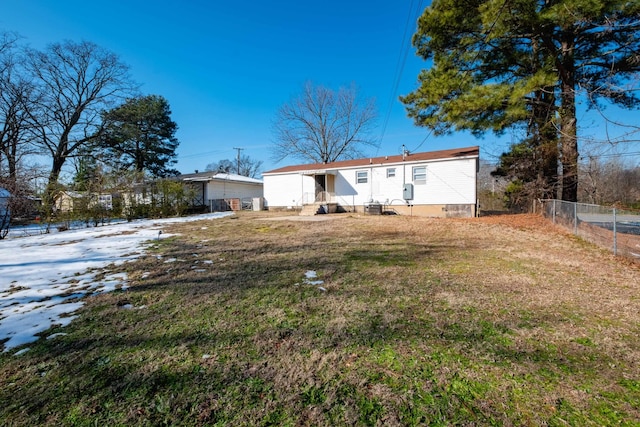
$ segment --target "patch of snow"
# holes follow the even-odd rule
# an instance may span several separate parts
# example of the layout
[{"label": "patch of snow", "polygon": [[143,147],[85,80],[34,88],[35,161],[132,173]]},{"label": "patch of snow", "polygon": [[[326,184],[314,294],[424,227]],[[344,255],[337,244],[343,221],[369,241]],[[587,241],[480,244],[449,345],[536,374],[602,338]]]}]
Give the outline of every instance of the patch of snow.
[{"label": "patch of snow", "polygon": [[58,332],[60,333],[55,333],[48,336],[47,337],[46,339],[49,340],[53,339],[58,337],[67,335],[66,333]]},{"label": "patch of snow", "polygon": [[169,218],[161,220],[125,222],[106,226],[74,229],[63,232],[53,231],[49,234],[39,234],[23,237],[13,237],[0,241],[0,335],[0,342],[4,341],[4,352],[37,340],[38,335],[55,325],[66,326],[77,317],[76,312],[84,305],[82,298],[101,292],[111,292],[118,289],[126,289],[127,275],[123,273],[111,274],[98,281],[95,277],[108,266],[117,267],[142,256],[147,245],[157,238],[163,224],[222,218],[233,213],[215,213],[181,218]]},{"label": "patch of snow", "polygon": [[[317,278],[317,274],[316,271],[310,270],[309,270],[305,272],[305,278],[303,281],[304,284],[314,286],[319,286],[325,283],[323,280],[310,280]],[[322,291],[326,291],[326,289],[322,287],[317,288]],[[294,284],[298,286],[298,283]]]}]

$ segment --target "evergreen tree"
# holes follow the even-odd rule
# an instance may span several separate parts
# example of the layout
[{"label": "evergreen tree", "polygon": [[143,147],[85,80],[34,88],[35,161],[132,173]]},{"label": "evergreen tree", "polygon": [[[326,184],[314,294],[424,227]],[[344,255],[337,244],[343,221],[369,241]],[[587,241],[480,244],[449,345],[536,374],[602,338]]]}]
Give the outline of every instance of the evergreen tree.
[{"label": "evergreen tree", "polygon": [[101,166],[99,163],[97,158],[92,155],[88,149],[81,149],[74,161],[75,173],[73,177],[73,189],[80,192],[93,191],[97,181],[101,180],[102,175],[103,175]]},{"label": "evergreen tree", "polygon": [[576,105],[576,96],[584,96],[586,102],[597,103],[607,101],[629,108],[637,106],[638,98],[628,87],[629,77],[640,69],[640,2],[618,0],[434,0],[419,19],[418,30],[412,41],[420,56],[434,64],[419,75],[420,88],[401,99],[406,105],[409,116],[419,125],[431,128],[437,134],[466,129],[479,136],[489,130],[498,133],[517,126],[527,129],[528,137],[525,143],[532,151],[532,159],[543,157],[543,161],[535,162],[547,185],[554,184],[559,158],[561,169],[562,199],[573,201],[577,200],[578,168],[578,147]]},{"label": "evergreen tree", "polygon": [[104,151],[104,161],[117,170],[133,170],[147,173],[154,177],[164,177],[177,174],[177,170],[171,169],[171,165],[175,164],[176,150],[179,143],[175,135],[177,128],[177,124],[171,120],[171,113],[169,105],[166,99],[156,94],[128,99],[124,104],[112,110],[103,113],[103,128],[97,139],[97,147]]}]

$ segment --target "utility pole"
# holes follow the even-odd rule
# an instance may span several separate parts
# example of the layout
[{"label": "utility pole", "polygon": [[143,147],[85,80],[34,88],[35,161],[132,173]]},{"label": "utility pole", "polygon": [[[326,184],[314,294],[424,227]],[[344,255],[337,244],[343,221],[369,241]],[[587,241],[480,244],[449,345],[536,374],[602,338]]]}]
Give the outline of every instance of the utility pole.
[{"label": "utility pole", "polygon": [[239,148],[235,147],[232,149],[237,150],[237,174],[240,175],[240,153],[243,149],[244,148]]}]

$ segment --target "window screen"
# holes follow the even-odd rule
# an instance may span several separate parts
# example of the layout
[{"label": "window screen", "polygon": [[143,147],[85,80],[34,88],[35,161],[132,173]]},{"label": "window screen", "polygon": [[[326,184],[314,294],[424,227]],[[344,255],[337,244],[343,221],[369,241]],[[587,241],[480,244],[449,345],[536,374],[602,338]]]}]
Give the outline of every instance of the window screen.
[{"label": "window screen", "polygon": [[425,184],[426,182],[426,169],[425,165],[420,167],[414,167],[413,170],[413,180],[414,184]]}]

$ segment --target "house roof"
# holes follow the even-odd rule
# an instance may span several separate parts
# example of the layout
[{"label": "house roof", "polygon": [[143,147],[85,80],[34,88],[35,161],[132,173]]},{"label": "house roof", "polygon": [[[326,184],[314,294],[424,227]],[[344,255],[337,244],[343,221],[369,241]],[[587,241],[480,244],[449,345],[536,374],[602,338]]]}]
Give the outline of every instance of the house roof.
[{"label": "house roof", "polygon": [[207,172],[196,173],[190,174],[184,174],[179,176],[180,179],[186,181],[198,182],[219,181],[229,181],[243,183],[253,184],[257,184],[262,185],[264,181],[257,179],[248,177],[236,174],[222,173],[209,171]]},{"label": "house roof", "polygon": [[351,168],[373,165],[379,166],[397,164],[449,159],[463,157],[479,157],[479,146],[469,147],[427,152],[411,153],[404,156],[400,155],[356,159],[325,163],[308,164],[288,166],[264,172],[263,175],[288,173],[295,172],[320,171]]}]

